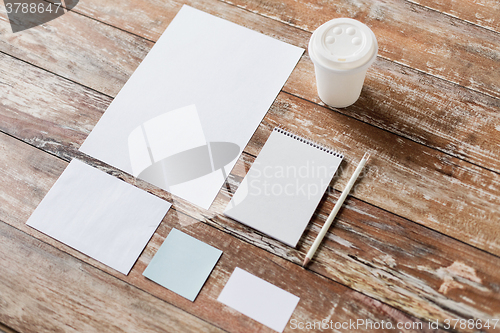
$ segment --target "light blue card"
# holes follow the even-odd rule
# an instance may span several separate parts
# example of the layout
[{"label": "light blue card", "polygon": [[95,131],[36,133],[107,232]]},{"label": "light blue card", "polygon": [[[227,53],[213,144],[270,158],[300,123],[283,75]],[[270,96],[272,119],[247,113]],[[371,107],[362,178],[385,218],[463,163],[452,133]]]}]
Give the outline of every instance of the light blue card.
[{"label": "light blue card", "polygon": [[153,258],[143,274],[147,278],[180,295],[192,301],[194,301],[223,252],[174,228],[171,231]]}]

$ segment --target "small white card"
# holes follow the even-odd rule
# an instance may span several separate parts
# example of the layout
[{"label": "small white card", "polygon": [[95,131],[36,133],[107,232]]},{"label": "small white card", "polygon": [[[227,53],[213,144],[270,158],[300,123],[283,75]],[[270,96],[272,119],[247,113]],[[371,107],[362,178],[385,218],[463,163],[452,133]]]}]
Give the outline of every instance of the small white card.
[{"label": "small white card", "polygon": [[70,163],[27,221],[28,225],[53,238],[83,253],[124,274],[128,274],[130,270],[169,209],[170,203],[75,159]]},{"label": "small white card", "polygon": [[203,208],[208,209],[218,193],[226,178],[300,58],[304,50],[187,6],[183,6],[179,12],[105,112],[80,149],[83,152],[172,193]]},{"label": "small white card", "polygon": [[279,332],[283,331],[287,324],[300,299],[300,298],[288,292],[237,267],[231,276],[218,298],[218,301],[267,326]]}]

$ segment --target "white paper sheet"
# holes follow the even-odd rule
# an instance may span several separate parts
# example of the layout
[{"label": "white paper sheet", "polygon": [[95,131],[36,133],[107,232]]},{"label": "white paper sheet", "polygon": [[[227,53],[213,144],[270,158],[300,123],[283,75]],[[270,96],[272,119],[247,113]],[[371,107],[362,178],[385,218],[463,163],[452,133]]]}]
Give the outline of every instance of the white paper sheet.
[{"label": "white paper sheet", "polygon": [[81,151],[151,183],[206,209],[210,206],[235,163],[295,66],[304,50],[184,5],[169,26],[111,104],[80,149]]},{"label": "white paper sheet", "polygon": [[234,271],[218,298],[218,301],[267,326],[279,332],[283,331],[298,303],[300,299],[296,296],[265,281],[237,267]]},{"label": "white paper sheet", "polygon": [[127,275],[172,204],[77,160],[73,159],[27,221],[28,225],[124,274]]}]

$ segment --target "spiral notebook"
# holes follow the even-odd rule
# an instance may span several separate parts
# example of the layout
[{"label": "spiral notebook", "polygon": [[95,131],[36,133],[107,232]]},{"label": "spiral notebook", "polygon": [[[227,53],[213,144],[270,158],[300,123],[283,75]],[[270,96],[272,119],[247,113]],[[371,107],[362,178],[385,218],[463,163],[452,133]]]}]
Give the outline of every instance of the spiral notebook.
[{"label": "spiral notebook", "polygon": [[225,215],[266,234],[290,246],[295,247],[304,231],[342,160],[343,155],[330,148],[321,145],[276,126],[225,210]]}]

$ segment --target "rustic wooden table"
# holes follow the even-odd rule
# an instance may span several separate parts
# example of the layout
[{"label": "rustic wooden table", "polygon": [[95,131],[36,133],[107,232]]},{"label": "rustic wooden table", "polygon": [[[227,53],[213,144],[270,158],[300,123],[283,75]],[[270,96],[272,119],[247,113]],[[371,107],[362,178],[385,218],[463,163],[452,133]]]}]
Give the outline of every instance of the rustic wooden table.
[{"label": "rustic wooden table", "polygon": [[[5,332],[220,332],[269,332],[268,328],[215,301],[235,267],[242,268],[302,298],[284,332],[307,331],[307,326],[322,321],[333,331],[344,323],[339,332],[410,332],[433,331],[428,322],[439,323],[439,331],[500,331],[500,299],[500,9],[499,0],[341,0],[337,1],[295,0],[117,1],[81,0],[73,10],[43,25],[13,34],[4,7],[0,9],[0,327]],[[77,158],[171,202],[172,195],[79,153],[78,149],[115,96],[168,25],[183,3],[305,49],[312,32],[322,23],[336,17],[353,17],[371,26],[379,41],[379,56],[368,73],[360,100],[346,109],[329,109],[317,98],[313,66],[306,52],[241,156],[239,162],[209,211],[201,210],[178,198],[127,277],[25,225],[26,221],[72,158]],[[342,169],[304,234],[295,250],[226,218],[220,214],[277,123],[346,153]],[[173,226],[225,252],[194,304],[144,278],[141,274]],[[373,153],[366,172],[347,201],[307,271],[299,265],[364,151]],[[374,321],[380,329],[344,325],[357,320]],[[387,323],[403,328],[389,330]]]}]

